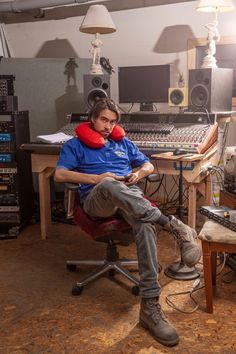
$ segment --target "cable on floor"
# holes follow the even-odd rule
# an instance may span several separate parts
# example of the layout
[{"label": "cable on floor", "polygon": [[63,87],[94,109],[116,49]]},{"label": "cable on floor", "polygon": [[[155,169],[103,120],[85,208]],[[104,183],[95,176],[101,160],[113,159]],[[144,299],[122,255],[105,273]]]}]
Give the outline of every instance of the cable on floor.
[{"label": "cable on floor", "polygon": [[[203,282],[201,286],[201,274],[198,278],[193,281],[192,289],[182,292],[172,293],[167,295],[165,299],[167,304],[174,309],[182,313],[187,314],[191,314],[196,311],[199,307],[199,304],[193,295],[196,292],[204,288],[205,284]],[[175,304],[171,299],[173,297],[181,296],[182,295],[188,295],[195,305],[191,310],[185,310],[181,309],[177,306]],[[217,264],[217,267],[220,267],[219,271],[217,272],[216,276],[219,276],[225,266],[226,262],[226,255],[227,254],[223,253],[223,259],[221,259],[219,264]],[[229,273],[230,272],[226,272],[223,276]],[[201,264],[200,261],[199,264]]]}]

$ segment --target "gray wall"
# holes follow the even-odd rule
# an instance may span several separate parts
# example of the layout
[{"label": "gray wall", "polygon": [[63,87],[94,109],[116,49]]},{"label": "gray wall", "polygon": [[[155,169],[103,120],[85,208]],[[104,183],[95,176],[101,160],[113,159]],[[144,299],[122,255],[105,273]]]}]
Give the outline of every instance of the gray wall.
[{"label": "gray wall", "polygon": [[35,140],[37,135],[53,133],[67,123],[66,116],[72,112],[85,112],[85,108],[83,92],[83,74],[88,72],[90,61],[89,59],[75,59],[77,66],[75,69],[75,82],[71,76],[68,83],[68,75],[65,71],[65,66],[69,59],[67,58],[63,59],[13,58],[3,58],[0,64],[0,75],[14,75],[15,79],[14,83],[15,93],[18,97],[18,110],[29,110],[31,141]]}]

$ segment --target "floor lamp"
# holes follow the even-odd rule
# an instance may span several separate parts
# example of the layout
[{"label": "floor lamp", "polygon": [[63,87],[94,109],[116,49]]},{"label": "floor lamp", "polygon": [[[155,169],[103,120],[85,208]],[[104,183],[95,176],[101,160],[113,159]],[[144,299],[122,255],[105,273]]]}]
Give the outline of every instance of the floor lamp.
[{"label": "floor lamp", "polygon": [[112,33],[116,31],[116,28],[112,19],[107,9],[104,5],[91,5],[88,10],[84,18],[80,27],[80,31],[84,33],[90,34],[94,34],[94,38],[91,42],[92,47],[90,51],[92,55],[92,64],[90,68],[90,74],[100,75],[103,74],[102,68],[100,64],[101,50],[102,42],[99,35]]},{"label": "floor lamp", "polygon": [[203,59],[202,63],[201,68],[217,68],[217,64],[215,56],[216,50],[216,43],[220,38],[218,27],[218,12],[226,12],[233,11],[235,7],[234,6],[233,0],[200,0],[197,5],[196,11],[199,11],[213,13],[215,14],[215,18],[212,22],[205,25],[208,32],[207,39],[207,44],[206,55]]}]

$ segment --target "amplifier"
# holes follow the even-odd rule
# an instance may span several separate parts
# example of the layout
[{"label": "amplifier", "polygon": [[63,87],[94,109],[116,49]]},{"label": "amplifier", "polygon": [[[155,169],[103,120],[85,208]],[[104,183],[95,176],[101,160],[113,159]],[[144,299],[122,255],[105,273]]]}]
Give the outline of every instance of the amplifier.
[{"label": "amplifier", "polygon": [[30,141],[29,124],[28,111],[21,111],[17,112],[13,112],[8,114],[7,113],[3,114],[0,111],[0,142],[7,141],[11,141],[15,143],[15,148],[18,149],[20,148],[21,144],[25,143]]},{"label": "amplifier", "polygon": [[13,80],[14,82],[15,78],[13,75],[0,75],[0,96],[13,96],[14,94],[14,85]]},{"label": "amplifier", "polygon": [[0,153],[0,164],[8,164],[13,162],[14,160],[14,155],[11,153]]},{"label": "amplifier", "polygon": [[34,196],[31,166],[31,156],[25,152],[20,148],[22,144],[26,143],[30,140],[28,111],[15,111],[9,114],[5,113],[4,114],[0,113],[0,236],[3,231],[6,233],[13,233],[16,235],[20,228],[22,226],[30,219],[34,211]]},{"label": "amplifier", "polygon": [[5,224],[11,224],[9,225],[16,224],[20,224],[21,218],[20,213],[16,212],[0,212],[0,224],[4,223]]},{"label": "amplifier", "polygon": [[15,111],[17,111],[18,107],[18,97],[16,96],[1,96],[0,94],[0,113],[9,113]]},{"label": "amplifier", "polygon": [[[2,204],[3,198],[6,200],[9,193],[15,193],[17,189],[17,177],[16,172],[13,173],[1,172],[1,170],[5,170],[0,168],[0,189],[1,193],[0,198],[0,205]],[[2,195],[5,194],[5,196]]]},{"label": "amplifier", "polygon": [[0,212],[19,212],[20,210],[19,206],[14,205],[10,206],[1,206],[0,204]]},{"label": "amplifier", "polygon": [[3,142],[11,142],[12,140],[12,134],[6,133],[0,133],[0,143]]},{"label": "amplifier", "polygon": [[0,194],[0,206],[12,206],[17,205],[19,204],[18,199],[18,195],[10,190],[9,193],[4,194]]}]

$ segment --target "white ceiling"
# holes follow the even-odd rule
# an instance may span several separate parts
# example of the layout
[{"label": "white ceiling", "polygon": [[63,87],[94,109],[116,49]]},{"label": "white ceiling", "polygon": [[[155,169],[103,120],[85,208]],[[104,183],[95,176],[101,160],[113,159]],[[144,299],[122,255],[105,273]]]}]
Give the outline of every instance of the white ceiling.
[{"label": "white ceiling", "polygon": [[[30,10],[19,13],[2,13],[1,16],[2,20],[6,23],[14,23],[27,22],[48,20],[55,19],[53,20],[59,19],[85,15],[86,12],[91,3],[96,3],[95,1],[88,0],[85,4],[81,4],[75,5],[76,0],[71,0],[71,4],[76,6],[63,6],[46,9],[43,13],[36,8],[34,10]],[[107,7],[109,11],[119,11],[131,9],[172,4],[177,3],[182,3],[191,1],[195,0],[110,0],[104,1],[98,0],[97,3],[102,4],[103,4]],[[19,3],[24,2],[24,0],[18,0],[13,2]],[[10,1],[0,0],[0,2],[12,2]],[[33,2],[37,4],[36,0],[30,0]]]}]

